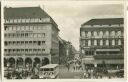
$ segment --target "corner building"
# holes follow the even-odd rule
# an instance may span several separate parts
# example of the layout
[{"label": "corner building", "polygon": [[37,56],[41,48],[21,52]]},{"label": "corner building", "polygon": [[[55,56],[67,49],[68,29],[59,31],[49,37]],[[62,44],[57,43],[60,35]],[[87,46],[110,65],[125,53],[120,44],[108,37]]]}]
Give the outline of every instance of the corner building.
[{"label": "corner building", "polygon": [[30,68],[38,64],[41,66],[51,63],[59,63],[59,46],[58,33],[59,31],[58,26],[52,18],[43,10],[39,7],[29,7],[9,8],[5,7],[4,10],[4,66],[6,67],[8,66],[17,68],[18,67],[24,67],[29,66]]},{"label": "corner building", "polygon": [[114,68],[112,69],[123,68],[124,66],[124,34],[124,27],[123,18],[103,18],[101,19],[92,19],[81,25],[80,32],[80,51],[82,55],[82,61],[84,68],[87,67],[102,67],[103,65],[103,63],[107,65],[108,69],[111,68],[109,69]]}]

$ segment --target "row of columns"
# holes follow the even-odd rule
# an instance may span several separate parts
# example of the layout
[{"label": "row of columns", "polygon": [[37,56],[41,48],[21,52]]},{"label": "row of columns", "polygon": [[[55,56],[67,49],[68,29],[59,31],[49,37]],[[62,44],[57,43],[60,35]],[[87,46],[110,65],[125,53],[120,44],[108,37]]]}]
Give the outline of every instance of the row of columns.
[{"label": "row of columns", "polygon": [[[50,63],[49,59],[47,57],[41,58],[36,57],[34,58],[27,57],[25,58],[19,57],[15,58],[12,57],[8,58],[4,58],[4,63],[5,65],[3,66],[8,66],[6,67],[13,65],[15,68],[19,66],[18,65],[22,64],[22,67],[26,67],[28,64],[29,67],[33,67],[35,63],[36,64],[40,64],[38,65],[42,66]],[[10,65],[9,66],[9,64],[10,64]]]}]

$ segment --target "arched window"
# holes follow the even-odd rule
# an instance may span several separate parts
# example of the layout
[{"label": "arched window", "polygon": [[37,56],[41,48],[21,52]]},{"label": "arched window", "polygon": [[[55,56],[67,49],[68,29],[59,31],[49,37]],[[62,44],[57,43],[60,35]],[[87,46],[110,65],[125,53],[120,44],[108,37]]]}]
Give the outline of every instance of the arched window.
[{"label": "arched window", "polygon": [[106,31],[105,34],[105,36],[109,36],[109,31]]},{"label": "arched window", "polygon": [[97,37],[97,32],[95,30],[93,35],[95,36],[93,37]]},{"label": "arched window", "polygon": [[118,42],[118,45],[121,45],[121,40],[119,38]]},{"label": "arched window", "polygon": [[109,40],[106,40],[106,45],[109,45]]},{"label": "arched window", "polygon": [[91,46],[91,40],[88,40],[88,46]]},{"label": "arched window", "polygon": [[117,36],[121,36],[121,31],[118,31],[117,34]]},{"label": "arched window", "polygon": [[85,45],[85,41],[83,39],[82,44],[84,47]]},{"label": "arched window", "polygon": [[99,33],[99,37],[102,38],[103,34],[103,31],[100,31]]},{"label": "arched window", "polygon": [[111,36],[115,36],[115,31],[112,31],[111,34]]},{"label": "arched window", "polygon": [[87,37],[91,37],[91,32],[89,31],[87,35]]},{"label": "arched window", "polygon": [[100,40],[100,45],[103,45],[103,40]]},{"label": "arched window", "polygon": [[94,45],[97,45],[97,40],[94,40]]},{"label": "arched window", "polygon": [[85,32],[83,30],[81,33],[82,38],[83,37],[85,37]]},{"label": "arched window", "polygon": [[112,45],[115,45],[115,40],[112,40]]}]

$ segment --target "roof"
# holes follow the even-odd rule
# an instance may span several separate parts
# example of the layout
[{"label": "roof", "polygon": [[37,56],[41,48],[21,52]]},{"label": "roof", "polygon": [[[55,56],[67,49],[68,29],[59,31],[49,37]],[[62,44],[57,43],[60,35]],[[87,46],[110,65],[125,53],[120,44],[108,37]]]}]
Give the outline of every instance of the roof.
[{"label": "roof", "polygon": [[47,14],[44,10],[39,7],[14,7],[16,8],[8,7],[10,8],[5,7],[4,12],[4,18],[7,19],[20,19],[33,18],[50,18],[51,20],[50,21],[54,24],[57,29],[58,30],[59,30],[58,26],[54,20],[50,17],[51,16]]},{"label": "roof", "polygon": [[9,8],[5,7],[4,15],[5,19],[18,18],[43,18],[50,17],[46,12],[39,7],[18,7],[14,8],[10,7]]},{"label": "roof", "polygon": [[39,68],[56,68],[54,67],[58,66],[58,64],[50,64],[46,65]]},{"label": "roof", "polygon": [[124,19],[122,18],[103,18],[99,19],[92,19],[88,21],[81,25],[105,25],[118,24],[123,24],[124,20],[123,22]]}]

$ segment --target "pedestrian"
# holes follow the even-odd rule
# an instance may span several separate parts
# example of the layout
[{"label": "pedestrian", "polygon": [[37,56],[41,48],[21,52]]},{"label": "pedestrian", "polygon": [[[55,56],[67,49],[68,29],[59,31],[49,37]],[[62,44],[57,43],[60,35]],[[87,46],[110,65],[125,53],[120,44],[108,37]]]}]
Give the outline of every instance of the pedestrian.
[{"label": "pedestrian", "polygon": [[68,72],[70,68],[70,64],[68,62],[67,64]]}]

